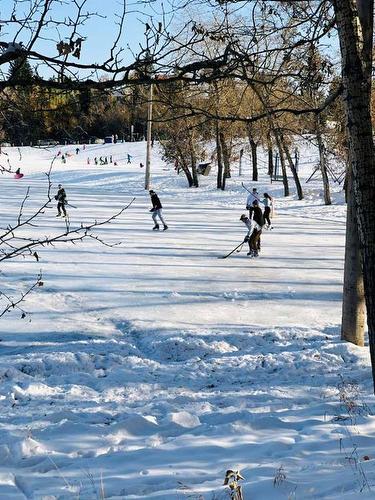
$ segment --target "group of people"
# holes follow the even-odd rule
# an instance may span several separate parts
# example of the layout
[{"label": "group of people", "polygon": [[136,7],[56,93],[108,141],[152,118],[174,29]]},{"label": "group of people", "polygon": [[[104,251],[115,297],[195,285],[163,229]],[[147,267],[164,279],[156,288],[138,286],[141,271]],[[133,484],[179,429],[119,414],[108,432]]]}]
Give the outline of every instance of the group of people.
[{"label": "group of people", "polygon": [[[108,157],[106,156],[104,157],[100,156],[99,159],[96,157],[94,159],[94,164],[97,165],[108,165],[108,163],[112,164],[113,162],[113,157],[111,154],[108,161]],[[90,164],[90,160],[91,159],[87,158],[87,164]],[[116,164],[118,163],[114,162],[115,165],[118,165]]]},{"label": "group of people", "polygon": [[[247,233],[244,239],[244,243],[248,243],[249,247],[248,256],[253,257],[258,257],[260,252],[261,244],[260,238],[264,227],[272,229],[270,216],[273,205],[273,198],[267,193],[263,194],[264,198],[261,201],[256,188],[254,188],[247,198],[246,204],[246,208],[249,212],[249,216],[242,214],[240,219],[245,225],[247,229]],[[160,228],[158,220],[162,223],[164,232],[168,227],[162,215],[162,205],[159,197],[154,190],[149,190],[152,206],[150,210],[154,224],[153,230],[157,232]],[[57,201],[57,213],[56,217],[67,217],[66,206],[68,202],[65,190],[60,183],[55,198]],[[264,206],[264,212],[259,205],[261,202]]]},{"label": "group of people", "polygon": [[[254,188],[249,194],[246,201],[246,208],[249,212],[249,217],[242,213],[240,219],[246,226],[248,231],[244,239],[244,243],[248,243],[249,247],[248,256],[258,258],[261,246],[260,240],[263,228],[272,229],[271,220],[270,218],[273,205],[273,198],[267,193],[263,194],[264,198],[261,201],[256,188]],[[264,207],[264,213],[260,207],[260,203],[262,203]]]},{"label": "group of people", "polygon": [[[153,230],[159,230],[160,227],[157,219],[159,219],[163,226],[164,231],[168,229],[168,227],[163,218],[162,213],[162,205],[158,196],[153,190],[149,190],[152,206],[150,210],[154,224]],[[57,213],[56,217],[67,217],[66,206],[68,204],[66,192],[62,185],[60,183],[58,186],[58,190],[54,198],[57,202]]]}]

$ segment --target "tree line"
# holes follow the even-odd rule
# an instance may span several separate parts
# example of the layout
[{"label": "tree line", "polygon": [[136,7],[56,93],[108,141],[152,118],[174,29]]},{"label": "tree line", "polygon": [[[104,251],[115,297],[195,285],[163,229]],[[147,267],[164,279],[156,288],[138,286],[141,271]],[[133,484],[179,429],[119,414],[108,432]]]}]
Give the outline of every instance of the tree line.
[{"label": "tree line", "polygon": [[[253,161],[253,177],[256,177],[256,147],[260,144],[269,151],[277,149],[280,157],[285,196],[289,193],[288,168],[300,200],[303,194],[291,153],[291,142],[296,133],[307,132],[315,136],[319,151],[326,203],[330,202],[326,155],[332,150],[347,162],[347,181],[348,219],[346,252],[345,285],[356,305],[349,315],[355,318],[350,327],[351,334],[343,333],[344,338],[363,345],[363,321],[358,321],[360,308],[366,305],[371,359],[375,384],[375,220],[374,216],[375,176],[372,111],[373,0],[266,1],[200,0],[191,3],[183,24],[173,27],[165,10],[160,15],[161,22],[148,18],[144,25],[144,38],[131,62],[124,62],[122,38],[126,13],[126,1],[120,9],[112,46],[107,59],[100,62],[81,62],[80,57],[88,40],[79,35],[90,16],[82,10],[84,2],[75,2],[76,17],[60,18],[53,2],[31,1],[29,12],[23,10],[23,2],[14,0],[11,17],[2,20],[2,25],[16,28],[16,35],[5,41],[6,29],[0,32],[0,69],[5,65],[31,59],[39,71],[32,79],[5,77],[0,80],[3,102],[3,129],[14,127],[17,110],[11,99],[16,95],[21,106],[28,99],[33,110],[33,100],[41,99],[42,117],[50,112],[47,102],[64,101],[54,108],[50,115],[61,113],[61,124],[71,111],[72,128],[83,125],[88,134],[98,130],[100,111],[91,122],[79,115],[86,104],[93,99],[93,110],[102,99],[118,100],[117,92],[128,92],[137,84],[139,89],[155,84],[155,115],[166,158],[177,162],[185,173],[190,186],[197,185],[196,164],[203,154],[205,140],[214,142],[218,171],[217,186],[223,190],[230,175],[230,161],[235,153],[237,137],[247,135]],[[327,54],[333,36],[339,43],[339,61],[331,61]],[[37,43],[42,37],[55,45],[56,55]],[[186,5],[171,2],[170,16]],[[55,133],[56,122],[50,118],[47,130]],[[39,69],[44,67],[55,73],[51,79]],[[27,93],[37,87],[39,97]],[[335,133],[330,133],[329,121],[334,124]],[[50,32],[57,26],[57,37]],[[31,115],[25,123],[34,123]],[[203,4],[204,15],[198,11]],[[40,118],[40,111],[32,115]]]}]

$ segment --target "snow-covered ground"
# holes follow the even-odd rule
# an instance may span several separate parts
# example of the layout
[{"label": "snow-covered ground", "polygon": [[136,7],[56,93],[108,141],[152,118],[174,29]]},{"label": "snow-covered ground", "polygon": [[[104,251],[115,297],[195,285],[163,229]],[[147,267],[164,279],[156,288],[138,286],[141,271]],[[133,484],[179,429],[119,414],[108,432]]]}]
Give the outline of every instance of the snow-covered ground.
[{"label": "snow-covered ground", "polygon": [[[215,172],[201,179],[200,189],[188,189],[182,174],[178,177],[172,167],[163,163],[155,146],[153,161],[153,187],[161,197],[169,231],[153,233],[148,193],[143,190],[145,143],[88,146],[76,156],[72,145],[60,149],[72,154],[64,165],[58,157],[52,171],[53,191],[60,181],[68,193],[70,222],[73,226],[108,217],[136,196],[134,204],[117,220],[97,232],[109,244],[123,242],[119,247],[104,246],[95,241],[39,249],[40,263],[31,257],[2,263],[2,290],[13,295],[30,285],[41,267],[45,285],[27,297],[24,306],[31,314],[22,320],[17,309],[0,319],[0,499],[138,499],[142,498],[219,500],[230,497],[222,483],[227,469],[240,469],[245,479],[243,486],[245,500],[292,499],[369,499],[375,496],[375,417],[367,349],[340,342],[340,327],[345,219],[341,190],[334,191],[335,205],[324,207],[319,179],[303,186],[307,197],[300,203],[295,196],[283,200],[280,183],[270,184],[263,171],[257,186],[260,193],[266,190],[277,197],[277,214],[272,231],[264,231],[261,258],[250,261],[244,249],[225,260],[219,258],[243,240],[245,229],[239,219],[247,196],[240,183],[243,179],[251,188],[249,165],[240,179],[235,171],[225,192],[215,190]],[[7,148],[0,158],[25,172],[22,181],[3,174],[0,178],[2,227],[15,220],[27,186],[32,187],[25,213],[30,213],[44,198],[47,170],[58,149]],[[54,234],[64,228],[64,221],[56,218],[53,204],[27,232],[38,235]],[[316,152],[305,145],[301,177],[309,177]],[[112,155],[119,165],[93,166],[93,157]],[[132,155],[132,165],[126,165],[127,153]]]}]

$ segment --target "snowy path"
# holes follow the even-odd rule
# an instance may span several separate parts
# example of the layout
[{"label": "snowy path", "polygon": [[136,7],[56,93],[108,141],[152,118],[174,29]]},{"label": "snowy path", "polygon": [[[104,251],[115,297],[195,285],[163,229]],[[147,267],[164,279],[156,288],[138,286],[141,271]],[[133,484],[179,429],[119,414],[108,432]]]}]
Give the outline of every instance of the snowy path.
[{"label": "snowy path", "polygon": [[[31,323],[10,318],[1,324],[0,379],[0,499],[100,499],[101,477],[107,499],[158,498],[165,500],[227,498],[221,486],[226,468],[240,468],[245,476],[245,499],[356,499],[362,487],[362,498],[373,498],[364,481],[374,484],[375,474],[373,458],[375,419],[364,403],[371,405],[367,351],[339,342],[344,233],[343,217],[342,206],[334,214],[292,201],[281,201],[274,231],[264,231],[261,259],[249,260],[244,249],[226,260],[218,259],[242,240],[245,232],[240,220],[244,195],[238,184],[231,192],[219,193],[209,187],[189,192],[160,167],[154,185],[161,192],[169,231],[153,234],[148,198],[142,190],[139,170],[58,169],[54,178],[69,187],[69,200],[80,208],[70,211],[72,223],[106,217],[136,194],[136,201],[120,220],[100,231],[109,242],[123,241],[124,247],[110,248],[93,243],[41,251],[45,286],[27,299],[27,308],[33,311]],[[356,400],[355,386],[346,389],[359,408],[348,421],[347,412],[339,400],[341,376],[355,380],[367,394]],[[8,262],[4,269],[4,280],[31,280],[37,268],[28,259]],[[16,207],[23,191],[6,180],[2,182],[2,191]],[[42,217],[43,227],[58,228],[53,208]],[[36,192],[42,193],[42,178],[36,175],[29,180]],[[286,477],[275,487],[273,480],[281,465]]]}]

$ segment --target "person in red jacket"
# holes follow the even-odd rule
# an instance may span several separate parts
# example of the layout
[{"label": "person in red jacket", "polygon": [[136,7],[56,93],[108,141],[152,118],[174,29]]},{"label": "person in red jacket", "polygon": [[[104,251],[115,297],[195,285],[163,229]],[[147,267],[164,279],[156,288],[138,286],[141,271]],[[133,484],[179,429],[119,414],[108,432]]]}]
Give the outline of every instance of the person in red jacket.
[{"label": "person in red jacket", "polygon": [[152,212],[152,216],[154,223],[153,231],[154,230],[159,230],[159,225],[156,219],[159,218],[163,225],[163,229],[164,231],[168,229],[168,227],[165,222],[162,216],[162,205],[158,196],[153,190],[150,190],[149,192],[151,199],[152,207],[149,212]]}]

